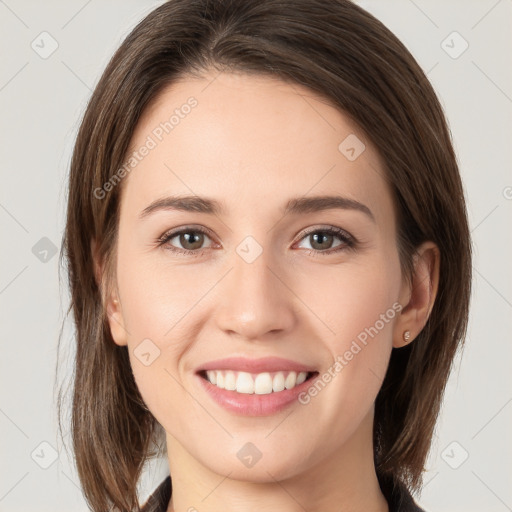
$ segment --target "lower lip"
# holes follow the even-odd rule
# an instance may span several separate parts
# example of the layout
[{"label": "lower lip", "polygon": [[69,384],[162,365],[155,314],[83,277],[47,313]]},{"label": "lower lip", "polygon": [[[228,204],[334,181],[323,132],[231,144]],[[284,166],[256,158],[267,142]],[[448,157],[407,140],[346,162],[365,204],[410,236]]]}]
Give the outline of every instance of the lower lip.
[{"label": "lower lip", "polygon": [[212,384],[200,375],[196,374],[203,388],[215,402],[227,410],[239,414],[249,416],[266,416],[278,413],[294,402],[298,402],[298,395],[309,387],[316,376],[316,374],[299,385],[291,389],[267,394],[249,394],[239,393],[235,391],[222,389]]}]

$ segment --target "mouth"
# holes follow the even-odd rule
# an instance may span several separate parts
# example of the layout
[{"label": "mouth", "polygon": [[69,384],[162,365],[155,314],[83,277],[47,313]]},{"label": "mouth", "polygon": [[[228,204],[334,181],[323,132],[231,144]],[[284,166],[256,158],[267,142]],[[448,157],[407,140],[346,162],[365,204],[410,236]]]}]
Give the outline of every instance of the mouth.
[{"label": "mouth", "polygon": [[219,370],[211,369],[209,370],[201,370],[197,372],[199,376],[218,388],[242,394],[252,395],[250,394],[263,395],[273,394],[293,389],[316,376],[320,373],[316,371],[291,371],[287,370],[253,373],[244,371],[224,370]]},{"label": "mouth", "polygon": [[195,369],[195,375],[200,388],[218,405],[232,414],[246,416],[267,416],[279,413],[290,407],[299,404],[298,398],[308,387],[312,385],[309,381],[316,379],[319,374],[315,367],[307,365],[288,359],[277,357],[267,357],[256,359],[244,357],[232,357],[208,362]]}]

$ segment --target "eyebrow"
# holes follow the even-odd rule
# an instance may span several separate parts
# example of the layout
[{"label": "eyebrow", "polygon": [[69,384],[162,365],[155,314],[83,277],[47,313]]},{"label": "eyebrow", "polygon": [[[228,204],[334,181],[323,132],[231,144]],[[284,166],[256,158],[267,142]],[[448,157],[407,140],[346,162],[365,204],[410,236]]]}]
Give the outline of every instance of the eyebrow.
[{"label": "eyebrow", "polygon": [[[283,209],[283,214],[303,214],[332,209],[351,210],[355,210],[364,213],[375,223],[375,217],[369,208],[361,202],[347,197],[326,195],[314,196],[294,198],[288,200]],[[140,213],[140,219],[144,218],[157,211],[178,210],[176,211],[196,212],[218,216],[227,214],[225,207],[217,200],[205,197],[201,197],[196,195],[188,196],[171,196],[158,199],[153,202]]]}]

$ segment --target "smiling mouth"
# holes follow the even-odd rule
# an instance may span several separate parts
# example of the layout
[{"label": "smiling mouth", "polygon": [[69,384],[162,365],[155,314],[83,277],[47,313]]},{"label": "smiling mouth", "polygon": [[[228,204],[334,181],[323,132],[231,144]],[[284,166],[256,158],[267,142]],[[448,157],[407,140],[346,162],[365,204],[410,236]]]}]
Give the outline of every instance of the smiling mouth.
[{"label": "smiling mouth", "polygon": [[284,371],[252,373],[242,371],[224,370],[201,370],[198,375],[218,388],[245,394],[257,394],[261,395],[270,394],[292,389],[306,381],[318,375],[318,372],[300,372],[284,370]]}]

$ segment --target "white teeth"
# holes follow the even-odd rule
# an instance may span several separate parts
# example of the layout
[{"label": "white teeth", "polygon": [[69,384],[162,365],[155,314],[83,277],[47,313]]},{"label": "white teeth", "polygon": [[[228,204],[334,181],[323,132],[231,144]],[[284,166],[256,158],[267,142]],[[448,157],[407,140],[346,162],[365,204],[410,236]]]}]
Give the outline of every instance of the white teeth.
[{"label": "white teeth", "polygon": [[249,373],[243,372],[239,372],[236,383],[236,391],[239,393],[254,394],[254,381],[252,377]]},{"label": "white teeth", "polygon": [[224,382],[224,388],[228,390],[235,390],[236,388],[236,378],[234,372],[230,371],[226,373],[226,374]]},{"label": "white teeth", "polygon": [[297,374],[293,371],[291,372],[290,372],[285,380],[285,385],[286,389],[290,389],[294,387],[295,387]]},{"label": "white teeth", "polygon": [[265,372],[255,375],[245,372],[240,372],[217,370],[208,370],[206,373],[207,379],[213,384],[220,388],[246,394],[269,394],[273,392],[279,392],[287,389],[291,389],[305,381],[307,377],[307,372],[277,372],[273,374]]},{"label": "white teeth", "polygon": [[299,385],[300,384],[306,380],[307,374],[306,372],[300,372],[297,376],[295,385]]},{"label": "white teeth", "polygon": [[284,375],[281,371],[274,376],[273,383],[273,391],[276,392],[283,391],[285,388],[285,380]]},{"label": "white teeth", "polygon": [[262,373],[258,374],[254,382],[254,392],[257,394],[268,394],[272,392],[273,388],[272,379],[269,373]]}]

